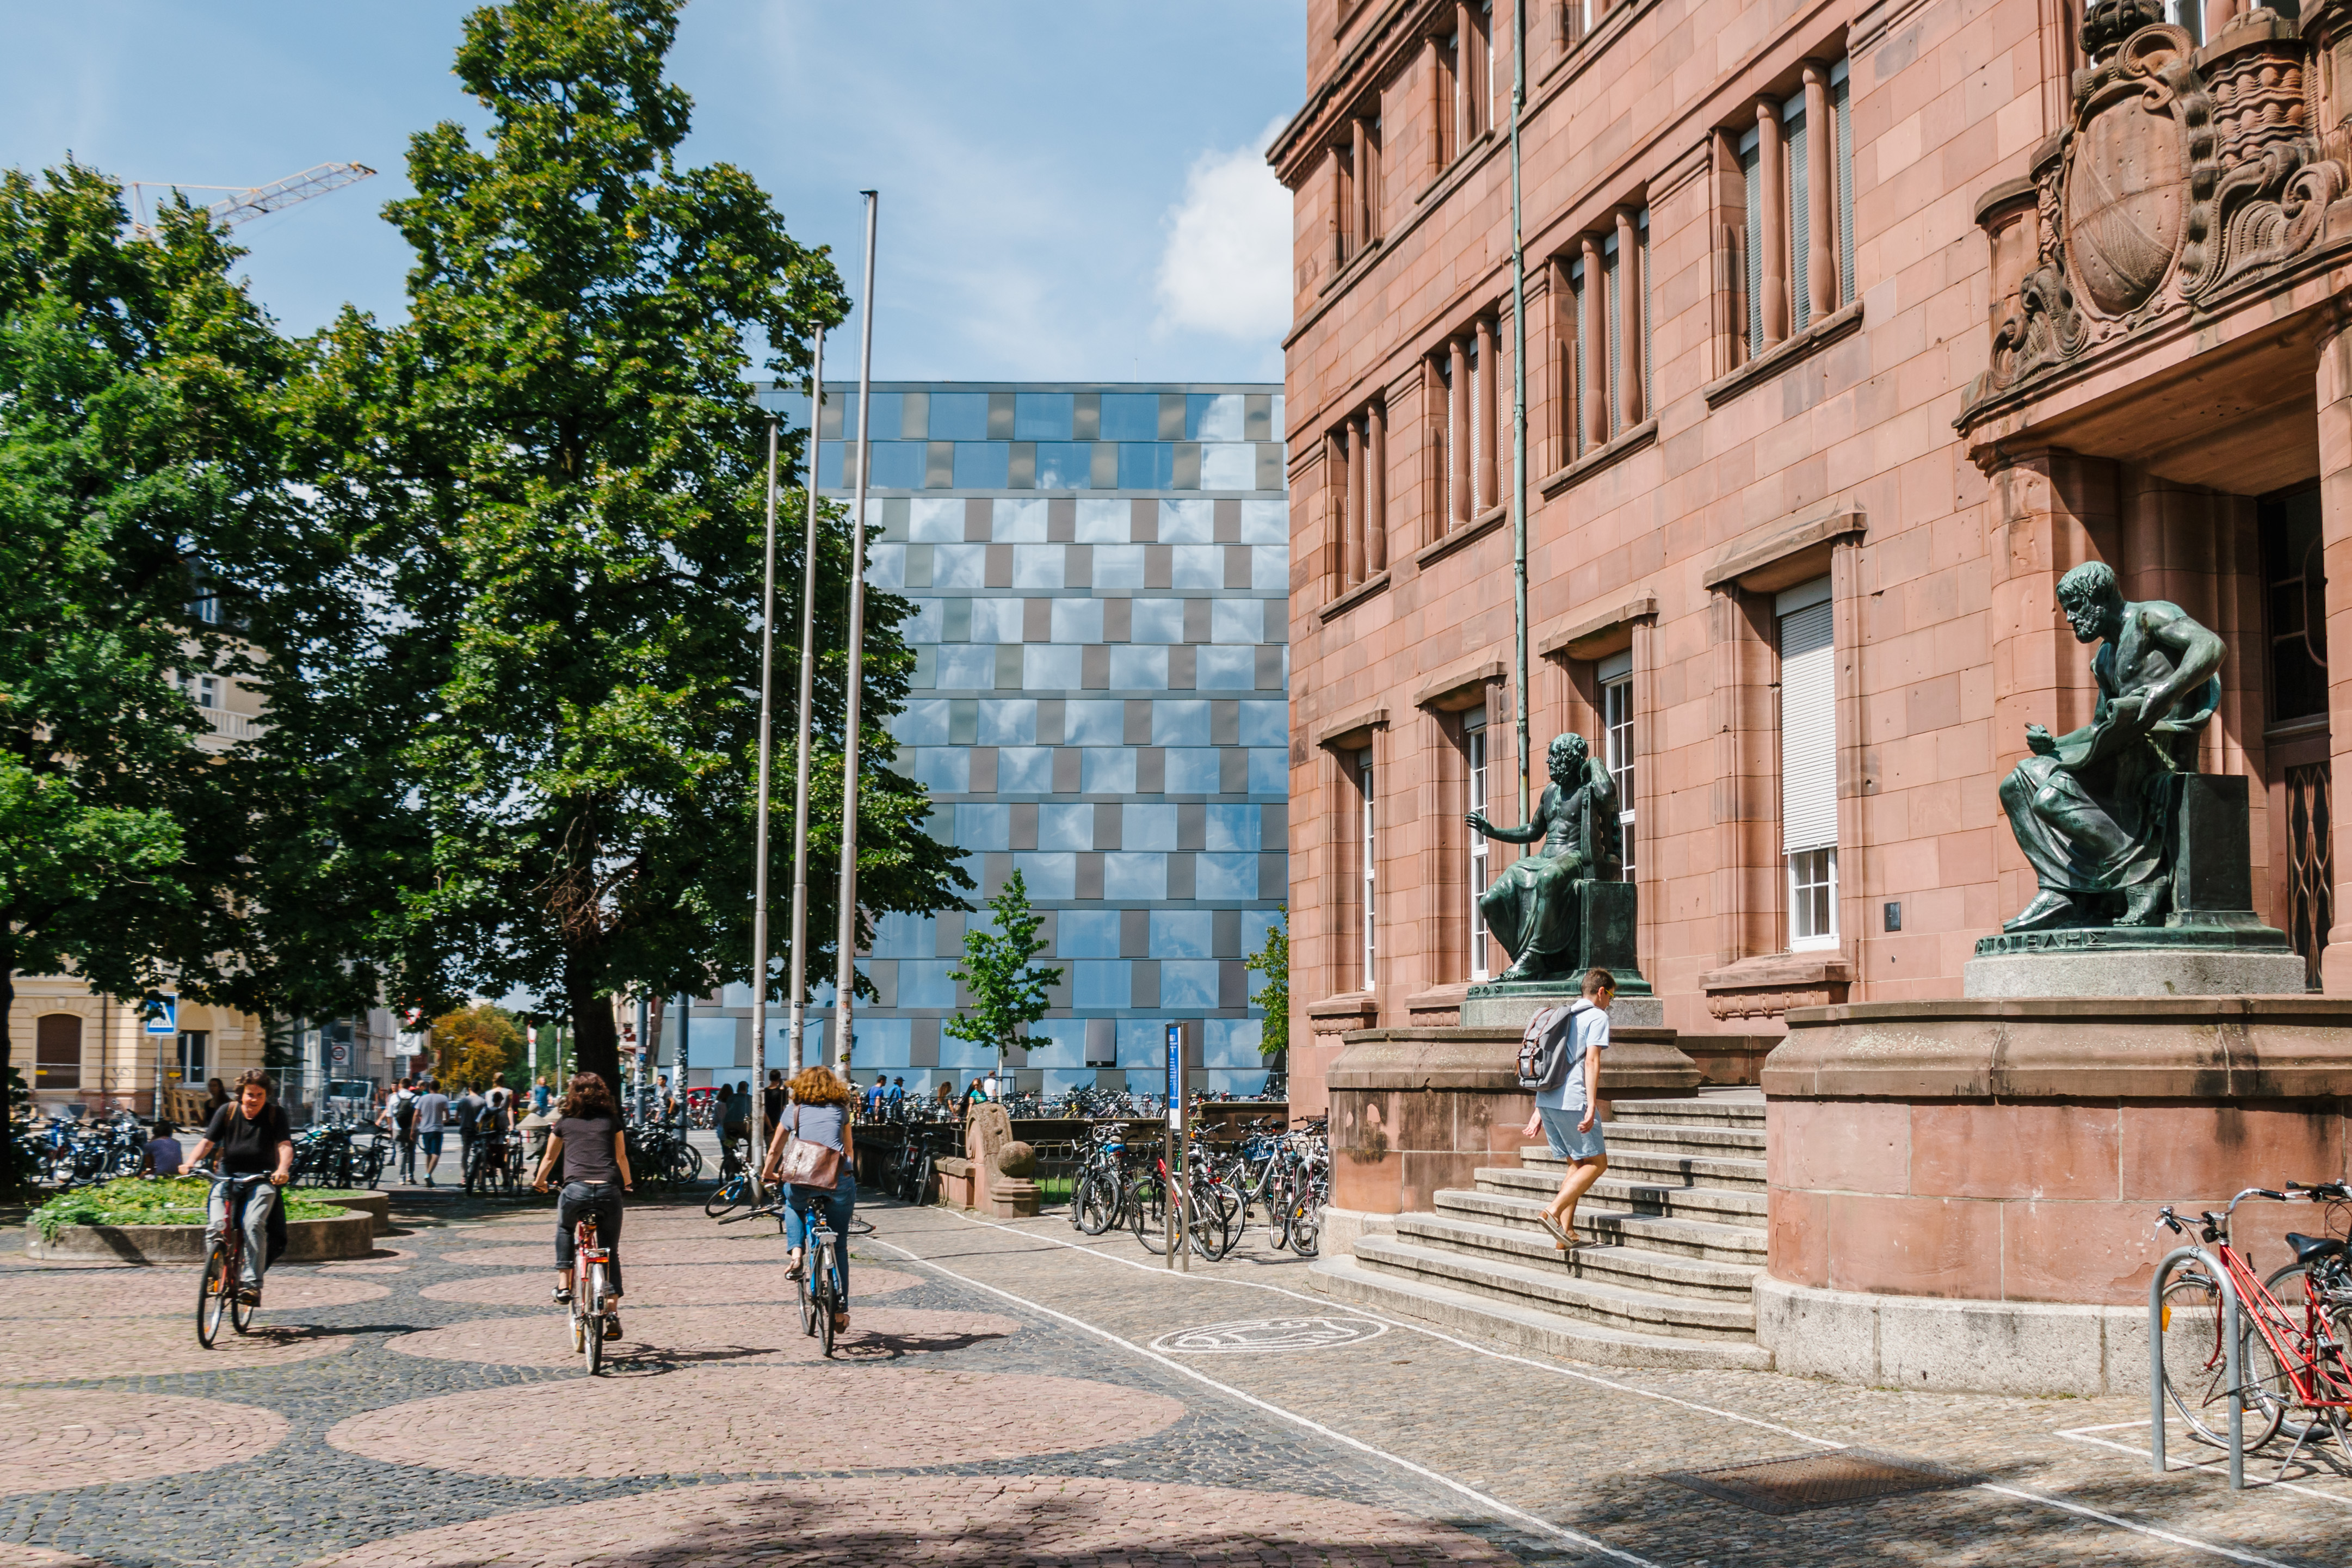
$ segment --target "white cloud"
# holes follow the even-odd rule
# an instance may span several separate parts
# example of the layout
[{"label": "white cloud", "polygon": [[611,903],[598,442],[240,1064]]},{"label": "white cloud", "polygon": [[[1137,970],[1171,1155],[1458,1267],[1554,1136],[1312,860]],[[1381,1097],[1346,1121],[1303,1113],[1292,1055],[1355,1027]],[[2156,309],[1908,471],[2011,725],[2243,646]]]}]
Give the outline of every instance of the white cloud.
[{"label": "white cloud", "polygon": [[1161,328],[1186,328],[1241,340],[1278,338],[1291,323],[1292,200],[1267,163],[1263,153],[1282,123],[1278,120],[1249,148],[1202,154],[1189,170],[1183,199],[1167,213],[1168,237],[1158,279]]}]

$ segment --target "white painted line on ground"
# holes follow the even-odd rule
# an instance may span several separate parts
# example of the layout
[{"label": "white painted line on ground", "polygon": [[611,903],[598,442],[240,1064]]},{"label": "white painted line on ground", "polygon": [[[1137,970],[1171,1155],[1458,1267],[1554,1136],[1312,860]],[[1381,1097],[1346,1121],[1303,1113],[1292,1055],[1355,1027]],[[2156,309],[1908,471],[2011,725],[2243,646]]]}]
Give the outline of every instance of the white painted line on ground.
[{"label": "white painted line on ground", "polygon": [[[2147,1423],[2143,1421],[2057,1431],[2058,1436],[2147,1459],[2153,1459],[2153,1448],[2135,1447],[2088,1435],[2095,1432],[2126,1428],[2146,1429]],[[2339,1508],[2352,1509],[2352,1499],[2298,1483],[2279,1479],[2248,1481],[2246,1489],[2282,1489],[2324,1500]],[[2226,1471],[2226,1457],[2193,1461],[2174,1458],[2178,1449],[2168,1440],[2168,1470]],[[2183,1427],[2182,1442],[2197,1442]]]},{"label": "white painted line on ground", "polygon": [[1659,1564],[1510,1505],[1477,1489],[1211,1377],[1198,1370],[1078,1318],[951,1270],[904,1247],[885,1241],[877,1243],[950,1279],[1051,1317],[1124,1349],[1137,1356],[1217,1391],[1235,1400],[1435,1483],[1520,1526],[1641,1568],[1660,1568]]},{"label": "white painted line on ground", "polygon": [[[1652,1390],[1484,1346],[1404,1320],[1385,1318],[1379,1311],[1350,1301],[1347,1310],[1486,1357],[1685,1408],[1691,1411],[1773,1431],[1826,1448],[1840,1449],[1849,1445],[1804,1433],[1779,1424],[1704,1405]],[[1976,1489],[2021,1500],[2142,1535],[2260,1568],[2293,1568],[2286,1564],[2218,1543],[2200,1541],[2155,1526],[2137,1522],[2047,1495],[1989,1482],[1979,1482]],[[1236,1286],[1276,1293],[1326,1307],[1331,1304],[1328,1298],[1318,1298],[1266,1282],[1222,1279],[1171,1270],[1118,1257],[1098,1248],[1034,1233],[950,1209],[942,1210],[962,1222],[1003,1231],[1027,1240],[1042,1241],[1137,1269],[1167,1280]],[[1373,1452],[1380,1452],[1344,1436],[1333,1433],[1340,1440]],[[1079,1324],[1106,1338],[1118,1338],[1108,1331]],[[1178,1369],[1204,1382],[1213,1382],[1188,1368]],[[1251,1396],[1233,1390],[1239,1397],[1255,1404],[1262,1403]],[[1394,1461],[1410,1468],[1419,1469],[1409,1461],[1398,1458]],[[908,1258],[919,1258],[916,1254],[894,1247]],[[996,1291],[1011,1300],[1022,1300],[1007,1292]],[[1060,1313],[1040,1307],[1052,1316],[1064,1317]],[[1312,1426],[1304,1417],[1289,1417]],[[993,1287],[980,1285],[980,1289],[993,1290]],[[1510,1506],[1496,1502],[1496,1506],[1507,1509]],[[932,1264],[943,1273],[951,1272]],[[1557,1530],[1560,1527],[1547,1525],[1547,1529]],[[1534,1517],[1511,1511],[1519,1517]],[[1460,1483],[1445,1482],[1458,1488]]]}]

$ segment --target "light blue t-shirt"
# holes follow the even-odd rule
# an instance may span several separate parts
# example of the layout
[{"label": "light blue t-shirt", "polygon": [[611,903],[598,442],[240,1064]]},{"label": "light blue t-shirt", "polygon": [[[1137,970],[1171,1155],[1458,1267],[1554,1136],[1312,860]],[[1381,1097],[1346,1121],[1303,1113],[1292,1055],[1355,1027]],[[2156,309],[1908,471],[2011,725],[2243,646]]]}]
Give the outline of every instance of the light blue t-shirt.
[{"label": "light blue t-shirt", "polygon": [[1604,1009],[1580,1005],[1572,1016],[1570,1048],[1570,1066],[1558,1085],[1537,1092],[1535,1102],[1538,1109],[1581,1111],[1586,1106],[1584,1054],[1607,1049],[1610,1040],[1609,1016]]}]

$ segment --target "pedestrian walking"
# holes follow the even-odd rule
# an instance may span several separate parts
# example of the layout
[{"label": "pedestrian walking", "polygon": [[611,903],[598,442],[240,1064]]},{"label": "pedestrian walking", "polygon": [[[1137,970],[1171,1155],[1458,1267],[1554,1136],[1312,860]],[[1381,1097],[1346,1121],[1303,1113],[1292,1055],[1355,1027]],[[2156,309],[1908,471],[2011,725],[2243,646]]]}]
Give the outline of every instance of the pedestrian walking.
[{"label": "pedestrian walking", "polygon": [[207,1079],[206,1102],[204,1109],[204,1117],[206,1126],[222,1108],[229,1102],[230,1097],[221,1079],[216,1077]]},{"label": "pedestrian walking", "polygon": [[477,1084],[467,1082],[460,1086],[461,1091],[451,1103],[451,1116],[460,1138],[461,1184],[467,1192],[472,1191],[475,1163],[474,1156],[479,1120],[488,1103]]},{"label": "pedestrian walking", "polygon": [[1604,1138],[1597,1120],[1598,1090],[1601,1054],[1610,1045],[1609,1010],[1616,989],[1613,973],[1596,967],[1583,976],[1580,999],[1571,1006],[1567,1062],[1555,1085],[1537,1089],[1534,1112],[1523,1133],[1532,1138],[1540,1129],[1553,1154],[1570,1163],[1558,1194],[1538,1215],[1562,1252],[1595,1243],[1582,1240],[1575,1230],[1575,1212],[1580,1200],[1608,1167]]},{"label": "pedestrian walking", "polygon": [[788,1097],[782,1068],[771,1068],[762,1092],[763,1105],[763,1124],[772,1130],[779,1124],[783,1115]]},{"label": "pedestrian walking", "polygon": [[450,1117],[450,1100],[441,1090],[438,1079],[427,1079],[425,1093],[418,1097],[415,1108],[415,1131],[417,1143],[425,1159],[424,1184],[428,1187],[436,1185],[435,1172],[442,1152],[444,1132]]},{"label": "pedestrian walking", "polygon": [[899,1114],[907,1097],[903,1076],[893,1079],[890,1088],[885,1097],[886,1113],[895,1118]]},{"label": "pedestrian walking", "polygon": [[541,1075],[531,1090],[532,1113],[542,1115],[546,1113],[551,1100],[551,1092],[548,1079]]},{"label": "pedestrian walking", "polygon": [[378,1124],[394,1132],[401,1181],[412,1184],[415,1181],[415,1094],[410,1079],[404,1077],[399,1079],[378,1119]]},{"label": "pedestrian walking", "polygon": [[790,1082],[793,1108],[772,1135],[763,1161],[762,1181],[775,1181],[788,1144],[796,1139],[814,1142],[837,1155],[837,1182],[831,1187],[794,1184],[787,1188],[788,1207],[785,1218],[789,1267],[799,1277],[811,1210],[819,1205],[834,1235],[841,1307],[833,1317],[835,1334],[848,1328],[849,1237],[856,1194],[854,1138],[850,1123],[856,1091],[822,1065],[808,1067]]}]

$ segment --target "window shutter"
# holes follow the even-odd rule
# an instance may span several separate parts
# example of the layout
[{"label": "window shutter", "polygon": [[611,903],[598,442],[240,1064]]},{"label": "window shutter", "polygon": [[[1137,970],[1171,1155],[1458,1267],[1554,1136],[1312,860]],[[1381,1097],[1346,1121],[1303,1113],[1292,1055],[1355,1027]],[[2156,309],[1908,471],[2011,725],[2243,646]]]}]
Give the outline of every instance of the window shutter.
[{"label": "window shutter", "polygon": [[1781,595],[1782,603],[1820,592],[1822,597],[1780,615],[1782,816],[1784,854],[1836,846],[1836,800],[1835,670],[1832,609],[1825,582]]},{"label": "window shutter", "polygon": [[1752,357],[1763,349],[1762,276],[1761,264],[1762,247],[1778,240],[1762,233],[1761,180],[1759,142],[1757,132],[1750,131],[1742,137],[1738,149],[1743,179],[1746,226],[1744,237],[1747,308],[1747,330],[1746,356]]},{"label": "window shutter", "polygon": [[1783,110],[1784,160],[1787,182],[1788,250],[1792,331],[1802,331],[1811,322],[1811,301],[1809,279],[1811,233],[1809,127],[1801,93]]}]

